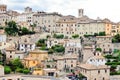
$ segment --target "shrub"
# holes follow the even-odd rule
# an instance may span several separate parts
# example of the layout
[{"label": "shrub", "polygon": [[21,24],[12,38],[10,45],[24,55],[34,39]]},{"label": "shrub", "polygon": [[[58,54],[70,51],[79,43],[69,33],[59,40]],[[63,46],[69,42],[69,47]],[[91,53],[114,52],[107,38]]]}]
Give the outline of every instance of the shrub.
[{"label": "shrub", "polygon": [[86,35],[85,33],[84,37],[93,37],[95,35],[88,35],[90,34]]},{"label": "shrub", "polygon": [[50,68],[50,65],[46,65],[47,68]]},{"label": "shrub", "polygon": [[104,63],[107,65],[120,65],[120,62],[106,62],[108,63]]},{"label": "shrub", "polygon": [[106,36],[105,32],[99,32],[99,36]]},{"label": "shrub", "polygon": [[100,51],[101,53],[102,49],[100,48],[96,48],[96,51]]},{"label": "shrub", "polygon": [[78,38],[79,38],[79,35],[78,34],[74,34],[73,36],[72,34],[72,38],[75,38],[73,39]]},{"label": "shrub", "polygon": [[54,34],[53,37],[59,39],[63,39],[64,37],[64,35],[62,34]]},{"label": "shrub", "polygon": [[54,45],[56,46],[52,46],[52,49],[56,52],[64,52],[65,50],[65,48],[61,45]]},{"label": "shrub", "polygon": [[5,66],[4,69],[5,74],[10,74],[11,72],[11,68],[9,66]]},{"label": "shrub", "polygon": [[30,70],[26,69],[25,70],[24,68],[23,73],[26,74],[30,73]]},{"label": "shrub", "polygon": [[19,68],[18,69],[17,67],[16,72],[23,73],[23,69]]},{"label": "shrub", "polygon": [[120,75],[120,72],[110,72],[110,75]]}]

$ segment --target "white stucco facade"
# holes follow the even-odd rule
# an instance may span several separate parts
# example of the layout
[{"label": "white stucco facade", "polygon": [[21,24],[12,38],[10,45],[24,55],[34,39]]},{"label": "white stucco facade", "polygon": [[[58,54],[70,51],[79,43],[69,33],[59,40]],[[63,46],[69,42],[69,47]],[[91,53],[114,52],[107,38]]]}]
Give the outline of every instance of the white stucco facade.
[{"label": "white stucco facade", "polygon": [[0,34],[0,42],[6,42],[6,35],[4,34]]},{"label": "white stucco facade", "polygon": [[27,51],[31,51],[35,49],[35,43],[33,44],[28,44],[24,43],[26,44],[20,43],[19,46],[19,50],[22,51],[26,52]]}]

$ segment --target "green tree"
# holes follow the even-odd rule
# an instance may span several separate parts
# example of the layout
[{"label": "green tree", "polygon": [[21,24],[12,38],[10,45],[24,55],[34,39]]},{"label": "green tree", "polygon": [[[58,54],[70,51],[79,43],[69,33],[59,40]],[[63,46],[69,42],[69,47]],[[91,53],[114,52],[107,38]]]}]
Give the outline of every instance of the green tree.
[{"label": "green tree", "polygon": [[4,69],[5,74],[10,74],[11,72],[11,68],[9,66],[5,66]]},{"label": "green tree", "polygon": [[37,26],[34,22],[33,25],[29,25],[32,27],[32,31],[34,31],[34,28]]},{"label": "green tree", "polygon": [[16,72],[23,73],[23,69],[22,68],[18,68],[17,67]]},{"label": "green tree", "polygon": [[54,34],[53,37],[59,39],[63,39],[64,37],[64,35],[62,34]]},{"label": "green tree", "polygon": [[98,33],[94,33],[94,36],[98,36],[99,34]]},{"label": "green tree", "polygon": [[119,43],[120,41],[120,34],[116,34],[112,39],[112,42],[115,43]]},{"label": "green tree", "polygon": [[21,30],[23,36],[24,35],[29,34],[29,30],[25,27],[24,26]]},{"label": "green tree", "polygon": [[99,36],[106,36],[105,32],[99,32]]},{"label": "green tree", "polygon": [[18,68],[24,68],[24,67],[21,61],[19,60],[21,59],[13,59],[12,61],[11,59],[9,66],[10,64],[10,68],[13,70],[11,71],[14,71]]},{"label": "green tree", "polygon": [[79,35],[78,34],[74,34],[73,36],[72,34],[72,38],[75,38],[73,39],[78,38],[79,38]]},{"label": "green tree", "polygon": [[48,35],[47,34],[46,38],[50,38],[52,36]]},{"label": "green tree", "polygon": [[96,48],[96,51],[100,51],[101,53],[102,49],[100,48]]},{"label": "green tree", "polygon": [[46,44],[45,43],[46,39],[39,39],[37,43],[36,44],[36,45],[41,47],[42,46],[43,47],[44,46],[45,48]]},{"label": "green tree", "polygon": [[5,31],[7,34],[8,35],[14,36],[18,34],[18,28],[16,22],[12,21],[8,22],[6,27],[5,30]]},{"label": "green tree", "polygon": [[56,52],[64,52],[65,50],[65,48],[61,45],[54,45],[56,46],[52,46],[52,49]]},{"label": "green tree", "polygon": [[30,73],[30,70],[26,69],[25,70],[24,68],[23,73],[26,74]]}]

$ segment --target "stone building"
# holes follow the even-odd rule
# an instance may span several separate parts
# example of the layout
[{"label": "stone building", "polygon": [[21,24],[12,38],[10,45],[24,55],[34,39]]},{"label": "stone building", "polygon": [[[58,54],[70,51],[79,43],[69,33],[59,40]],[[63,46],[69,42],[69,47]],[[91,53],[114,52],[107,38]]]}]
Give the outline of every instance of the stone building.
[{"label": "stone building", "polygon": [[42,33],[43,32],[48,32],[53,33],[57,30],[55,30],[56,24],[56,20],[57,22],[62,15],[59,14],[55,12],[51,13],[41,12],[37,12],[37,13],[33,15],[33,23],[35,23]]},{"label": "stone building", "polygon": [[110,80],[110,68],[108,66],[104,65],[100,65],[98,66],[90,64],[81,64],[77,66],[78,70],[78,72],[85,76],[87,79],[88,80]]}]

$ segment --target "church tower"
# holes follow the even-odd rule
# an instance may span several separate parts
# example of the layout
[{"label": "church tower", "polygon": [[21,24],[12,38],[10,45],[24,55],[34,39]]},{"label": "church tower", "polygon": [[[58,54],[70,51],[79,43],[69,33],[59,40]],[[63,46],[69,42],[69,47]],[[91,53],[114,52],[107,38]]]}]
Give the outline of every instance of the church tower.
[{"label": "church tower", "polygon": [[78,17],[80,18],[84,16],[84,9],[79,9],[78,12]]}]

